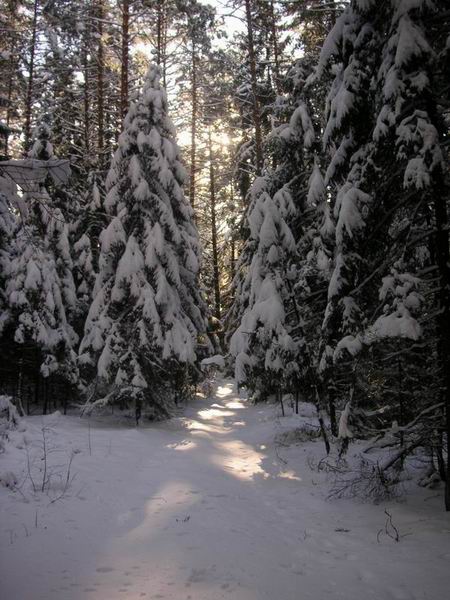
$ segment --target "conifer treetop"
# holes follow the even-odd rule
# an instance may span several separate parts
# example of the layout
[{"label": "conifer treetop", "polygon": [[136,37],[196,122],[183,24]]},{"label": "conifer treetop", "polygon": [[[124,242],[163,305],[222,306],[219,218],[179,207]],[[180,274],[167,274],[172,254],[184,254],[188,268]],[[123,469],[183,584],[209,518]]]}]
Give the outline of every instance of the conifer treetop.
[{"label": "conifer treetop", "polygon": [[193,223],[193,214],[182,190],[185,175],[172,123],[167,114],[167,100],[165,91],[159,83],[159,68],[152,65],[148,71],[142,91],[130,106],[106,182],[107,191],[105,206],[112,219],[100,236],[101,250],[93,301],[87,320],[81,350],[81,362],[97,366],[98,377],[109,386],[113,396],[126,390],[132,398],[141,397],[143,390],[149,398],[153,382],[162,380],[169,363],[183,368],[196,362],[197,336],[205,330],[205,310],[198,284],[200,249],[197,231]]}]

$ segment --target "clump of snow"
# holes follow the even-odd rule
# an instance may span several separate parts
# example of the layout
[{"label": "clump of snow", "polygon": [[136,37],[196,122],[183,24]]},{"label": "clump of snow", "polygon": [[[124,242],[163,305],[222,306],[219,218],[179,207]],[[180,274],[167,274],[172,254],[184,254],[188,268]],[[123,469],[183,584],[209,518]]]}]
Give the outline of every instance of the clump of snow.
[{"label": "clump of snow", "polygon": [[223,356],[218,354],[206,358],[201,361],[201,366],[203,367],[214,366],[220,369],[224,369],[225,367],[225,360]]},{"label": "clump of snow", "polygon": [[338,342],[334,351],[333,357],[335,361],[339,359],[343,354],[345,349],[351,356],[356,356],[362,350],[363,346],[362,340],[360,336],[347,335]]},{"label": "clump of snow", "polygon": [[16,429],[21,425],[21,418],[17,409],[10,396],[4,395],[0,395],[0,438],[5,436],[8,431]]},{"label": "clump of snow", "polygon": [[381,316],[374,323],[370,331],[376,338],[393,338],[395,337],[416,340],[420,338],[422,333],[421,327],[415,319],[411,317],[411,315],[405,306],[399,305],[396,311],[393,313]]},{"label": "clump of snow", "polygon": [[396,337],[417,340],[422,336],[422,329],[414,315],[419,312],[423,302],[423,298],[419,293],[420,279],[407,272],[401,270],[402,265],[398,264],[391,269],[391,274],[383,278],[379,294],[381,300],[385,300],[384,314],[377,318],[368,332],[368,338],[391,338]]}]

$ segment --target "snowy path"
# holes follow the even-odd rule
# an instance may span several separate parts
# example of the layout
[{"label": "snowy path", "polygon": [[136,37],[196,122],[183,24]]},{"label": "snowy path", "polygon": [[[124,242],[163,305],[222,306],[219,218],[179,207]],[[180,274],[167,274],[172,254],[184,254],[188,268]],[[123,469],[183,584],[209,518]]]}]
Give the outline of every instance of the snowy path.
[{"label": "snowy path", "polygon": [[219,382],[216,397],[209,401],[198,400],[187,409],[186,416],[161,425],[134,429],[94,423],[90,429],[91,454],[87,421],[63,416],[55,427],[55,444],[69,441],[78,450],[73,467],[76,476],[67,496],[51,505],[46,497],[25,503],[5,490],[1,490],[1,536],[0,599],[5,600],[104,600],[153,598],[179,600],[295,600],[337,598],[348,600],[363,598],[433,600],[445,598],[450,580],[450,520],[441,511],[439,500],[423,501],[430,492],[408,504],[389,505],[400,532],[410,534],[397,543],[383,536],[378,543],[377,531],[385,525],[384,505],[376,506],[345,501],[326,502],[324,484],[305,462],[309,452],[321,452],[319,442],[284,449],[284,460],[278,458],[272,440],[280,424],[274,407],[250,407],[234,396],[230,382]]}]

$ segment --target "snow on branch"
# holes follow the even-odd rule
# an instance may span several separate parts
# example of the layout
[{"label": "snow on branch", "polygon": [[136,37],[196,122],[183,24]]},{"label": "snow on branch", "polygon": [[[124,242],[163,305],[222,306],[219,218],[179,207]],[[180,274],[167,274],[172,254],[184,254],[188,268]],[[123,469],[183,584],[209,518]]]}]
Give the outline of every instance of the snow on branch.
[{"label": "snow on branch", "polygon": [[34,191],[34,186],[45,182],[47,175],[51,177],[55,185],[63,185],[68,182],[71,172],[69,161],[66,159],[58,159],[53,157],[46,161],[30,158],[4,161],[0,162],[0,175],[6,176],[24,191]]}]

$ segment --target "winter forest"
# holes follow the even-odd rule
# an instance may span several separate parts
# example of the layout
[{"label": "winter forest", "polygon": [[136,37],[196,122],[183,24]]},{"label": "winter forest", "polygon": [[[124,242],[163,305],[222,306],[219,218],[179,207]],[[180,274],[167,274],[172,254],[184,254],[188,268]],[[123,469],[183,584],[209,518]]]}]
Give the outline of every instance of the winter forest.
[{"label": "winter forest", "polygon": [[[0,0],[0,587],[8,591],[5,600],[140,598],[268,600],[343,598],[354,600],[371,593],[382,599],[438,600],[448,591],[450,484],[450,262],[449,239],[450,177],[450,5],[443,0]],[[22,582],[24,565],[31,575]]]}]

